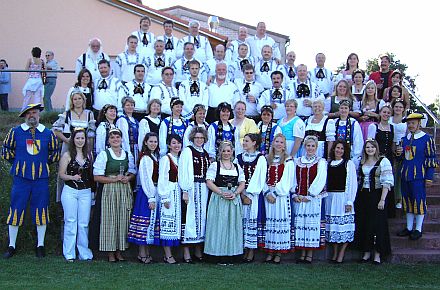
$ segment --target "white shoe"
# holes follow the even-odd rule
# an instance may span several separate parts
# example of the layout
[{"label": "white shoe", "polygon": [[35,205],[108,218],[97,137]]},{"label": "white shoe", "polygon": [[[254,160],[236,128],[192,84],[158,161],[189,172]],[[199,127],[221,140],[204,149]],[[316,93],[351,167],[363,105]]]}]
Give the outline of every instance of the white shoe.
[{"label": "white shoe", "polygon": [[402,204],[400,202],[396,204],[395,207],[397,209],[401,209],[402,208]]}]

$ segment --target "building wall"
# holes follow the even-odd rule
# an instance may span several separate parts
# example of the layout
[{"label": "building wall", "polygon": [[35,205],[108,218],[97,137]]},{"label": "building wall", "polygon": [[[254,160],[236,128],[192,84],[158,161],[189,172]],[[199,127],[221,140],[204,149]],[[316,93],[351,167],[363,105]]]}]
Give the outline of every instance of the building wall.
[{"label": "building wall", "polygon": [[[87,50],[89,38],[98,37],[103,41],[103,50],[110,55],[116,55],[124,50],[127,36],[138,29],[139,17],[134,14],[114,7],[98,0],[44,0],[8,1],[2,0],[0,4],[0,11],[2,11],[2,26],[1,30],[2,40],[0,44],[0,58],[6,59],[10,69],[23,69],[30,55],[31,48],[38,45],[43,51],[50,50],[54,51],[56,59],[61,67],[67,70],[74,70],[76,58]],[[65,100],[68,89],[76,82],[76,75],[66,73],[58,75],[57,86],[51,100],[55,108],[63,108]],[[12,92],[9,97],[10,108],[21,108],[23,99],[22,88],[27,78],[27,73],[12,73]],[[156,34],[163,34],[163,29],[161,23],[153,22],[150,30]],[[182,33],[175,32],[176,37],[183,37]]]}]

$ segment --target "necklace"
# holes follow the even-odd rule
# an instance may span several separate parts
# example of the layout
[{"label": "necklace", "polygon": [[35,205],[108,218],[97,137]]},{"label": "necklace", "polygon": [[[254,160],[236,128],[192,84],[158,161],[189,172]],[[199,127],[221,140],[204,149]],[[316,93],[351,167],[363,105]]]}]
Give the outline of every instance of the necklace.
[{"label": "necklace", "polygon": [[79,119],[81,119],[81,115],[83,114],[84,110],[81,111],[81,113],[79,113],[74,110],[73,111],[78,118]]},{"label": "necklace", "polygon": [[230,164],[230,166],[228,169],[226,166],[221,160],[220,162],[222,167],[227,170],[231,170],[233,166],[231,162]]}]

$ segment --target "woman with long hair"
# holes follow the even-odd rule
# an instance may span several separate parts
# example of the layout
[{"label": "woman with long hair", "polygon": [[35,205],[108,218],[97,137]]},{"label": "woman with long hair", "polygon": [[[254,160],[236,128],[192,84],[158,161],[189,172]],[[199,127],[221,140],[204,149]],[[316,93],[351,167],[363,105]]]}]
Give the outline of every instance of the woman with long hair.
[{"label": "woman with long hair", "polygon": [[127,241],[139,246],[137,259],[141,263],[146,264],[150,264],[153,260],[150,254],[149,245],[154,244],[156,218],[157,214],[156,210],[158,197],[157,191],[157,187],[159,175],[159,161],[158,136],[155,132],[150,132],[145,135],[138,162],[138,173],[140,185],[137,191],[132,214],[130,220]]},{"label": "woman with long hair", "polygon": [[208,205],[206,225],[206,238],[205,242],[204,253],[214,257],[215,261],[221,264],[230,264],[236,262],[238,256],[243,254],[243,237],[242,214],[242,205],[240,195],[245,187],[245,178],[244,173],[240,166],[232,162],[234,158],[234,150],[233,143],[229,141],[221,141],[218,147],[217,161],[212,163],[209,167],[206,176],[206,184],[212,193]]},{"label": "woman with long hair", "polygon": [[385,157],[380,157],[378,143],[372,139],[367,139],[363,148],[360,172],[360,184],[355,202],[355,210],[356,214],[355,219],[356,226],[355,233],[355,240],[359,249],[363,254],[361,262],[368,262],[371,257],[373,251],[373,263],[380,264],[383,258],[391,252],[386,206],[386,199],[389,192],[394,183],[393,173],[390,161]]},{"label": "woman with long hair", "polygon": [[[69,89],[66,100],[65,109],[67,112],[71,106],[71,99],[70,97],[73,91],[79,91],[84,94],[85,98],[85,109],[92,111],[92,107],[94,100],[93,101],[94,88],[92,76],[91,72],[88,69],[84,68],[79,73],[77,77],[77,81],[74,86]],[[95,120],[98,116],[94,116]]]},{"label": "woman with long hair", "polygon": [[361,103],[361,115],[358,119],[359,124],[361,128],[364,141],[368,138],[368,129],[371,124],[376,124],[379,119],[379,111],[380,103],[377,97],[377,86],[375,82],[371,80],[367,82],[363,97]]},{"label": "woman with long hair", "polygon": [[332,119],[339,117],[339,107],[342,101],[347,100],[350,104],[350,110],[349,114],[351,117],[358,118],[360,114],[360,102],[352,95],[351,90],[349,84],[346,80],[339,80],[335,87],[334,92],[331,96],[326,98],[324,110],[328,113],[328,117]]},{"label": "woman with long hair", "polygon": [[178,171],[179,157],[182,147],[182,141],[181,137],[175,134],[171,134],[167,141],[168,145],[168,153],[160,159],[159,166],[158,193],[160,200],[160,204],[158,209],[159,229],[158,239],[154,243],[163,246],[164,250],[164,255],[163,259],[165,263],[172,264],[176,264],[177,262],[172,254],[171,248],[179,246],[181,237],[181,202],[182,198],[181,191],[178,181]]},{"label": "woman with long hair", "polygon": [[262,194],[262,189],[266,183],[267,167],[267,162],[263,154],[257,151],[261,142],[261,138],[259,134],[249,133],[243,137],[243,153],[238,154],[236,160],[243,170],[245,175],[245,189],[242,193],[241,196],[243,207],[243,228],[245,253],[242,261],[249,263],[254,261],[254,251],[258,246],[258,224],[262,223],[261,218],[264,207],[264,198]]},{"label": "woman with long hair", "polygon": [[354,218],[355,214],[354,209],[354,202],[357,190],[357,174],[355,164],[350,160],[349,151],[345,142],[338,140],[333,143],[330,153],[327,171],[327,183],[326,188],[328,196],[324,200],[326,228],[325,231],[325,239],[327,243],[331,243],[333,247],[333,254],[330,261],[334,263],[342,263],[344,259],[345,253],[348,243],[353,242],[355,227]]},{"label": "woman with long hair", "polygon": [[76,128],[72,133],[69,143],[70,143],[69,150],[64,153],[60,161],[58,173],[60,178],[65,181],[61,197],[61,201],[63,206],[64,216],[63,254],[66,260],[70,262],[74,261],[76,257],[76,249],[77,247],[80,260],[91,260],[93,256],[92,252],[89,248],[88,229],[90,217],[92,194],[91,189],[93,181],[92,166],[93,162],[87,151],[87,140],[86,131],[82,128]]},{"label": "woman with long hair", "polygon": [[[81,128],[85,130],[86,136],[88,138],[87,149],[90,154],[93,152],[93,148],[96,126],[93,114],[89,109],[85,109],[85,102],[86,98],[84,94],[79,91],[72,91],[70,98],[70,106],[69,110],[59,114],[59,118],[53,123],[52,129],[59,140],[62,140],[61,155],[69,151],[70,138],[73,131],[77,128]],[[61,192],[63,188],[63,183],[62,179],[58,178],[57,183],[57,190],[56,201],[60,201]]]},{"label": "woman with long hair", "polygon": [[290,192],[293,186],[294,164],[287,150],[287,144],[285,136],[280,133],[275,136],[267,158],[268,168],[267,173],[266,184],[263,190],[265,198],[265,215],[264,248],[267,253],[265,263],[281,263],[281,254],[289,252],[293,250],[293,245],[291,239],[291,217]]}]

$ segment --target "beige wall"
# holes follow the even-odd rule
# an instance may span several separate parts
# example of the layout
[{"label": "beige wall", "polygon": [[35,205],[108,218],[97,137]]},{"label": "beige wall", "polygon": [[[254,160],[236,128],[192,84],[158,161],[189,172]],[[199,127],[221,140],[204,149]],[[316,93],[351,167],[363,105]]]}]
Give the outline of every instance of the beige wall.
[{"label": "beige wall", "polygon": [[[119,9],[97,0],[16,0],[12,1],[0,0],[0,9],[2,16],[1,24],[0,58],[6,59],[10,69],[23,69],[30,54],[32,47],[39,46],[43,51],[50,50],[54,51],[55,57],[61,67],[74,70],[76,58],[86,50],[90,38],[98,37],[102,40],[104,52],[110,55],[115,55],[123,51],[127,36],[133,31],[138,29],[139,16]],[[74,84],[76,77],[72,74],[58,74],[57,86],[52,97],[53,107],[58,108],[64,107],[67,90]],[[23,97],[21,91],[27,77],[27,73],[12,73],[12,92],[9,97],[9,107],[14,108],[21,108]],[[161,24],[153,22],[150,30],[156,34],[164,34]],[[177,38],[182,34],[176,33]]]}]

